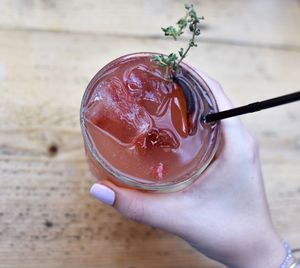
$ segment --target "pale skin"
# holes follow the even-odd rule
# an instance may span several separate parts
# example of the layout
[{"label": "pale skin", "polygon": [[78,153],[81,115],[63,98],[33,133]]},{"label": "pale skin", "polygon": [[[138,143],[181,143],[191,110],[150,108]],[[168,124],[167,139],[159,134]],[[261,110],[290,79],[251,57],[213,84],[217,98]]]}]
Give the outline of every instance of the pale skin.
[{"label": "pale skin", "polygon": [[[153,194],[119,187],[108,181],[100,181],[102,185],[109,187],[115,193],[113,205],[121,214],[128,218],[169,232],[181,237],[203,254],[232,268],[278,268],[284,260],[286,253],[281,240],[273,227],[265,194],[261,170],[258,147],[256,141],[238,118],[222,119],[222,144],[216,158],[196,182],[183,191],[172,193]],[[219,83],[201,73],[215,96],[220,110],[231,109],[232,105],[224,93]]]}]

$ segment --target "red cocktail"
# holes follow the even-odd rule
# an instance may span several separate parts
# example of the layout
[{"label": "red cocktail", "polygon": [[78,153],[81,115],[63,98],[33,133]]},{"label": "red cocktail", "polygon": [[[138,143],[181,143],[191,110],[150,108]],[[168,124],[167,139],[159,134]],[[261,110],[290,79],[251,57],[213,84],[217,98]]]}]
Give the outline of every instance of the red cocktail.
[{"label": "red cocktail", "polygon": [[81,106],[81,125],[87,153],[92,172],[100,179],[108,179],[118,184],[146,190],[175,190],[180,189],[188,185],[196,179],[212,160],[216,152],[220,138],[220,128],[219,123],[207,124],[201,121],[201,115],[217,111],[217,104],[209,88],[199,74],[186,64],[182,64],[175,80],[166,69],[159,66],[151,60],[153,53],[137,53],[118,58],[107,65],[96,74],[89,84],[84,95]]}]

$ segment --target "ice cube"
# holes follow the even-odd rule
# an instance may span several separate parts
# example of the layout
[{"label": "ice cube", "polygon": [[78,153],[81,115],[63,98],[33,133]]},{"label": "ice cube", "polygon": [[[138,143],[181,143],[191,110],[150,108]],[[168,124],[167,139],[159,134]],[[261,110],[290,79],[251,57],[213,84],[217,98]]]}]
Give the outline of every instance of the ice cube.
[{"label": "ice cube", "polygon": [[167,150],[177,149],[179,146],[179,142],[177,138],[170,130],[164,129],[160,129],[153,127],[147,131],[147,133],[139,135],[135,141],[135,146],[138,152],[142,155],[146,154],[146,151],[149,150],[156,148],[163,148]]},{"label": "ice cube", "polygon": [[123,78],[125,82],[126,87],[128,88],[128,92],[137,99],[144,108],[152,115],[158,115],[159,111],[164,110],[166,102],[166,97],[171,94],[174,90],[174,85],[173,81],[164,77],[157,69],[153,70],[147,66],[140,64],[126,71]]},{"label": "ice cube", "polygon": [[179,143],[175,135],[170,131],[166,129],[163,129],[153,128],[147,132],[147,140],[149,145],[153,146],[157,146],[163,148],[175,149],[178,148],[179,144]]},{"label": "ice cube", "polygon": [[100,83],[96,87],[91,99],[91,103],[88,107],[85,113],[85,117],[98,127],[109,134],[112,137],[120,143],[130,144],[140,135],[147,132],[151,124],[151,119],[145,109],[136,102],[136,99],[129,94],[124,86],[118,78],[114,78]]},{"label": "ice cube", "polygon": [[139,75],[139,71],[135,68],[129,72],[128,75],[125,76],[126,85],[130,94],[138,98],[139,98],[142,96],[143,92],[143,88],[145,87],[144,83]]}]

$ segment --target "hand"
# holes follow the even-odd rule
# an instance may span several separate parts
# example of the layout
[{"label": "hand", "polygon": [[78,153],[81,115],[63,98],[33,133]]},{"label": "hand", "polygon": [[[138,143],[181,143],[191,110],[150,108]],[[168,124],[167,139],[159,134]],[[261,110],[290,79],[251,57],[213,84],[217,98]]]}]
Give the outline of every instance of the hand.
[{"label": "hand", "polygon": [[[266,200],[262,179],[258,149],[256,142],[242,124],[238,118],[222,119],[222,138],[221,147],[215,159],[211,164],[194,184],[180,192],[156,194],[118,187],[107,180],[91,187],[91,193],[99,199],[114,206],[125,217],[165,230],[181,237],[207,256],[221,262],[230,267],[242,268],[279,267],[285,257],[285,251],[281,242],[272,225]],[[217,82],[201,74],[211,89],[216,98],[220,110],[231,109],[232,105]]]}]

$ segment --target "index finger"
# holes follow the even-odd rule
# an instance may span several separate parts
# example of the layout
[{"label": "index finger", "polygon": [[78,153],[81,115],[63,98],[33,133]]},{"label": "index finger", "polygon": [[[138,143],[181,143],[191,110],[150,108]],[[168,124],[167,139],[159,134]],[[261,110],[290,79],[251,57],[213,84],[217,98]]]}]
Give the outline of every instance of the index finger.
[{"label": "index finger", "polygon": [[[232,103],[226,95],[221,85],[215,80],[211,78],[207,75],[201,71],[197,71],[199,74],[205,81],[212,92],[216,100],[219,110],[220,111],[222,111],[234,108]],[[227,141],[231,140],[235,143],[237,138],[239,137],[243,137],[245,134],[245,128],[241,121],[238,117],[233,117],[221,120],[222,131],[224,137]]]}]

